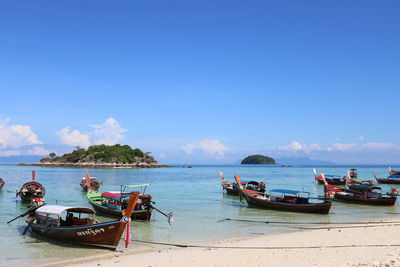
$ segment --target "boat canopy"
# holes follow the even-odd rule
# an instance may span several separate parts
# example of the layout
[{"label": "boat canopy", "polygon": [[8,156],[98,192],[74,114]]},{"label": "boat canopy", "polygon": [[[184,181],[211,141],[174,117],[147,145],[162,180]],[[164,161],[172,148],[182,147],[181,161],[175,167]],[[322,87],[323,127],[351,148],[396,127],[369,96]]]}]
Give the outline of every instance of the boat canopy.
[{"label": "boat canopy", "polygon": [[273,189],[269,191],[274,192],[286,194],[289,194],[296,195],[300,193],[308,193],[306,192],[293,190],[281,189]]},{"label": "boat canopy", "polygon": [[151,184],[139,184],[137,185],[124,185],[124,187],[129,187],[130,188],[135,187],[139,187],[148,186]]},{"label": "boat canopy", "polygon": [[109,197],[113,198],[117,197],[121,195],[121,192],[119,191],[106,191],[108,192],[104,192],[100,195]]},{"label": "boat canopy", "polygon": [[50,205],[46,205],[41,207],[36,210],[36,213],[41,212],[39,213],[44,213],[61,215],[64,211],[82,213],[95,214],[95,211],[89,208],[85,207],[70,207],[66,206]]},{"label": "boat canopy", "polygon": [[325,174],[325,177],[330,178],[343,178],[339,175],[329,175]]}]

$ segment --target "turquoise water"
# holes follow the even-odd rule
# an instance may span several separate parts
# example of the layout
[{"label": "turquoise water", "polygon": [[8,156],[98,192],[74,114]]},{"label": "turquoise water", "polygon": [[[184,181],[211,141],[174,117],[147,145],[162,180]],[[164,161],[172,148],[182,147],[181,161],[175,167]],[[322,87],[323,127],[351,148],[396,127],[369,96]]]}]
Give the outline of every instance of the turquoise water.
[{"label": "turquoise water", "polygon": [[[246,203],[240,202],[238,197],[223,194],[220,184],[219,172],[224,171],[227,180],[233,181],[233,175],[238,175],[243,179],[253,179],[266,181],[268,189],[281,188],[308,191],[315,195],[323,195],[323,186],[314,183],[312,167],[295,167],[289,168],[257,166],[195,166],[192,168],[176,167],[152,169],[89,169],[89,174],[103,180],[102,190],[119,190],[121,184],[130,184],[151,183],[146,191],[152,195],[158,209],[168,212],[173,211],[175,222],[170,226],[162,215],[154,211],[152,220],[148,222],[132,222],[132,231],[136,239],[167,242],[189,242],[193,240],[201,240],[253,235],[292,230],[291,228],[269,224],[237,222],[231,221],[217,222],[225,218],[235,218],[257,220],[339,222],[346,221],[375,220],[399,215],[392,214],[400,212],[398,207],[379,207],[347,204],[335,202],[329,215],[319,215],[281,212],[247,207]],[[46,203],[73,206],[90,206],[79,185],[80,179],[85,175],[85,169],[75,168],[56,168],[34,167],[0,166],[0,176],[6,180],[6,184],[0,194],[0,265],[24,265],[102,253],[101,249],[78,247],[40,238],[36,235],[20,236],[26,225],[20,218],[9,225],[5,222],[28,210],[15,196],[15,191],[25,182],[31,180],[31,171],[36,169],[38,181],[46,187]],[[380,176],[386,177],[388,173],[387,167],[356,167],[360,178],[372,179],[372,169]],[[325,167],[318,170],[331,174],[346,175],[346,167]],[[113,220],[110,218],[99,216],[100,221]],[[391,186],[381,185],[386,192]],[[138,245],[134,243],[130,249],[135,249]]]}]

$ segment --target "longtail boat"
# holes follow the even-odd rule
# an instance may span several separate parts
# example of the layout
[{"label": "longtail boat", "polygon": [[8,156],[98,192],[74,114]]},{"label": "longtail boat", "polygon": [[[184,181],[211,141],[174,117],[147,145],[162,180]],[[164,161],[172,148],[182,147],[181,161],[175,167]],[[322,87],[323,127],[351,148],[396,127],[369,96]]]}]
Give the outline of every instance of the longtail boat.
[{"label": "longtail boat", "polygon": [[332,203],[328,199],[318,197],[314,198],[310,197],[310,193],[308,192],[291,190],[282,189],[278,189],[270,190],[270,194],[261,193],[252,191],[243,187],[238,176],[235,176],[235,180],[239,186],[241,195],[244,197],[248,205],[268,209],[272,209],[282,211],[300,212],[311,213],[318,213],[325,214],[329,213]]},{"label": "longtail boat", "polygon": [[[223,189],[227,194],[232,195],[239,196],[239,192],[240,192],[238,184],[235,182],[232,183],[224,179],[224,172],[220,172],[221,180],[222,178],[221,185]],[[254,191],[259,192],[265,192],[265,188],[266,184],[265,182],[249,181],[241,181],[241,185],[242,184],[244,188]]]},{"label": "longtail boat", "polygon": [[2,178],[0,178],[0,191],[2,189],[5,183],[4,179]]},{"label": "longtail boat", "polygon": [[400,171],[399,170],[395,170],[390,167],[389,168],[389,175],[400,175]]},{"label": "longtail boat", "polygon": [[[325,175],[325,178],[328,184],[335,185],[345,185],[347,180],[347,178],[346,176],[332,175]],[[319,184],[324,184],[324,182],[320,174],[318,175],[316,170],[314,167],[313,171],[315,180],[318,181]]]},{"label": "longtail boat", "polygon": [[145,190],[149,184],[144,184],[142,185],[122,185],[120,191],[113,191],[101,192],[89,190],[87,194],[87,198],[89,202],[97,212],[115,217],[121,217],[121,213],[124,207],[129,200],[130,194],[124,191],[128,188],[141,187],[139,199],[136,203],[133,211],[130,217],[135,220],[150,220],[152,213],[153,208],[151,204],[152,197],[149,195],[145,195]]},{"label": "longtail boat", "polygon": [[[375,172],[372,172],[374,177],[377,181],[378,183],[387,184],[400,184],[400,175],[394,174],[390,174],[387,178],[379,177],[376,176]],[[391,173],[390,171],[389,173]],[[395,173],[394,171],[393,173]]]},{"label": "longtail boat", "polygon": [[32,181],[24,183],[20,189],[16,192],[16,196],[20,196],[21,200],[27,202],[31,202],[35,200],[38,202],[42,201],[44,196],[46,192],[44,186],[36,181],[36,171],[32,171]]},{"label": "longtail boat", "polygon": [[34,232],[56,240],[86,245],[102,247],[115,250],[125,229],[125,239],[126,247],[130,242],[130,217],[139,196],[139,192],[130,192],[130,200],[126,208],[123,212],[122,220],[118,220],[101,223],[97,222],[95,218],[95,211],[89,208],[83,207],[71,207],[52,205],[44,205],[34,210],[26,219],[28,225],[25,231],[30,227]]},{"label": "longtail boat", "polygon": [[83,191],[87,192],[91,190],[98,191],[99,187],[100,189],[101,184],[96,177],[90,177],[90,176],[87,170],[86,171],[85,177],[82,177],[82,179],[80,183],[80,187],[81,186]]},{"label": "longtail boat", "polygon": [[[356,178],[357,176],[355,178],[347,179],[346,184],[349,188],[349,189],[353,189],[357,190],[358,187],[363,188],[365,188],[373,186],[375,183],[375,181],[374,180],[362,179]],[[351,170],[348,170],[347,173],[350,178],[351,176]]]},{"label": "longtail boat", "polygon": [[[385,196],[382,192],[381,188],[379,187],[364,185],[353,185],[346,188],[336,186],[325,183],[325,196],[334,200],[348,202],[356,204],[379,205],[394,205],[396,201],[397,197],[389,194]],[[322,176],[324,180],[324,175],[322,172]]]}]

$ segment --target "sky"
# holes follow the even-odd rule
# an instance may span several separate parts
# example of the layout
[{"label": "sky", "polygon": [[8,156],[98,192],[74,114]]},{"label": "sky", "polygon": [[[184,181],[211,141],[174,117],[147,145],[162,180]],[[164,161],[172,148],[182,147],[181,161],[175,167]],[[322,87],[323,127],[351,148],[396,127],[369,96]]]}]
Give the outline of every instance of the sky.
[{"label": "sky", "polygon": [[59,154],[71,151],[76,146],[85,147],[96,144],[127,144],[152,153],[162,163],[236,163],[246,155],[261,154],[277,157],[305,157],[345,164],[400,164],[399,116],[400,78],[400,2],[395,0],[263,1],[216,0],[210,1],[104,1],[84,0],[50,1],[0,1],[0,156],[25,155],[42,155],[53,151]]}]

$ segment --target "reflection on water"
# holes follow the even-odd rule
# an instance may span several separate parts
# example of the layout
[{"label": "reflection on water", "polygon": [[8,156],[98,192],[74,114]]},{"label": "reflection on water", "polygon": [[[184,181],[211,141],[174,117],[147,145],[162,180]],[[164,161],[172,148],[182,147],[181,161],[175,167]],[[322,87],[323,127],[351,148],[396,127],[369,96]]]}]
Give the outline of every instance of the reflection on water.
[{"label": "reflection on water", "polygon": [[[393,213],[398,213],[398,207],[375,207],[335,202],[329,214],[325,215],[282,212],[248,207],[245,202],[240,202],[238,197],[223,194],[220,184],[219,171],[224,171],[227,180],[233,181],[233,175],[239,175],[244,179],[262,180],[267,182],[267,189],[280,188],[309,191],[314,195],[323,195],[323,186],[314,183],[312,167],[291,168],[250,166],[230,166],[226,167],[206,166],[189,168],[178,167],[154,169],[89,169],[90,174],[103,180],[102,190],[119,190],[121,184],[130,184],[151,183],[147,192],[153,196],[156,207],[166,212],[174,211],[175,222],[170,226],[163,215],[154,212],[152,220],[147,222],[132,222],[132,230],[134,237],[140,240],[148,240],[166,242],[179,242],[250,235],[294,230],[285,225],[234,221],[220,221],[226,218],[235,218],[265,221],[343,222],[380,219],[393,216]],[[105,250],[61,243],[32,234],[20,236],[26,225],[21,218],[10,224],[4,223],[27,210],[26,205],[19,202],[15,197],[16,190],[25,182],[31,179],[31,169],[37,170],[37,180],[45,186],[47,192],[45,198],[47,203],[71,206],[83,206],[90,207],[79,185],[79,181],[85,173],[85,169],[0,166],[0,176],[5,178],[6,184],[0,194],[0,233],[0,264],[9,265],[35,263],[52,260],[66,259],[101,253]],[[382,167],[358,167],[359,177],[371,179],[373,170],[380,176],[387,176],[387,169]],[[345,175],[347,168],[341,167],[319,168],[319,170],[331,174]],[[97,216],[100,221],[112,220],[112,218]],[[390,185],[382,185],[384,191],[390,190]],[[133,249],[139,245],[135,244]]]}]

